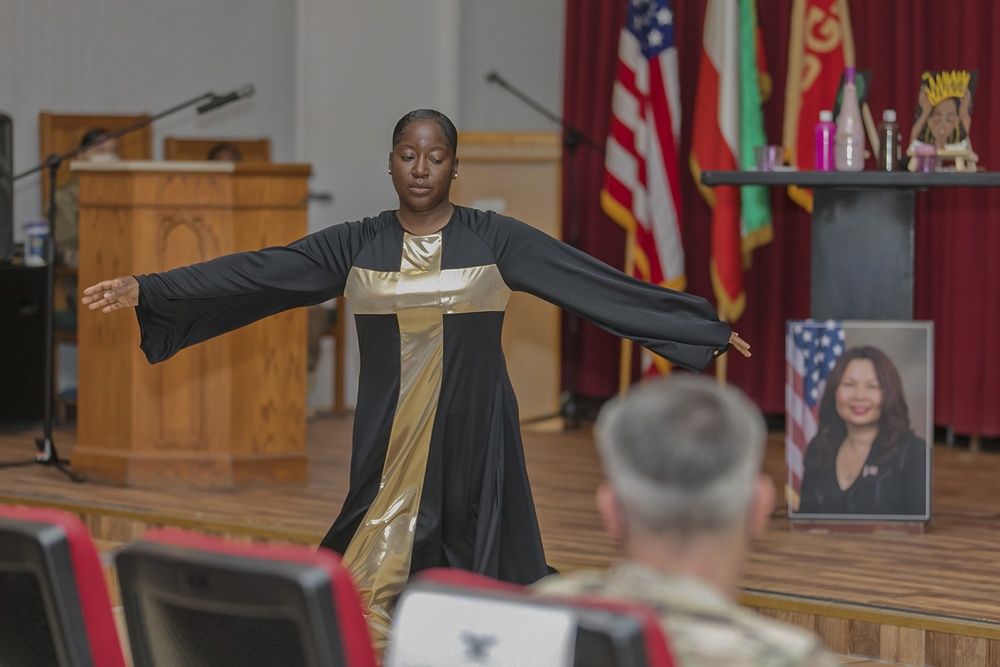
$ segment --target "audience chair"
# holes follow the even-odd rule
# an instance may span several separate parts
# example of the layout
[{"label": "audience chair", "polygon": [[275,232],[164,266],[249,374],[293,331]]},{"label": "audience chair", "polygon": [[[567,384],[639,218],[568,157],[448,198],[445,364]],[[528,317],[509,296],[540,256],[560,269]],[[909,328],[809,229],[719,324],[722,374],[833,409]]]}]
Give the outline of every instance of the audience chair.
[{"label": "audience chair", "polygon": [[332,395],[331,412],[334,416],[345,412],[345,327],[346,309],[344,297],[337,297],[333,302],[333,308],[328,308],[325,304],[312,306],[308,309],[307,354],[311,389],[318,367],[322,339],[326,337],[332,338],[333,352],[331,382]]},{"label": "audience chair", "polygon": [[188,160],[192,161],[207,160],[210,151],[219,144],[229,144],[237,148],[242,156],[242,161],[252,163],[269,163],[271,159],[271,153],[270,140],[265,138],[259,139],[243,139],[221,138],[214,139],[166,137],[164,141],[164,160]]},{"label": "audience chair", "polygon": [[61,425],[65,426],[75,421],[77,406],[77,391],[75,387],[62,392],[58,390],[59,374],[59,365],[60,347],[64,345],[77,346],[77,336],[75,316],[72,321],[72,326],[64,326],[60,321],[61,312],[55,314],[55,323],[53,333],[53,404],[56,422]]},{"label": "audience chair", "polygon": [[345,331],[346,309],[344,297],[337,297],[335,301],[335,306],[330,315],[330,323],[326,335],[332,337],[334,345],[332,389],[333,397],[333,414],[342,414],[346,408],[345,393]]},{"label": "audience chair", "polygon": [[71,415],[75,416],[77,401],[76,387],[63,393],[58,391],[60,347],[64,345],[78,347],[77,330],[77,315],[76,304],[67,304],[67,295],[66,281],[76,282],[76,270],[58,263],[55,268],[55,277],[53,321],[53,394],[56,417],[58,423],[65,425],[72,421]]},{"label": "audience chair", "polygon": [[212,667],[284,667],[289,665],[374,667],[375,659],[367,627],[354,586],[336,553],[302,546],[246,545],[184,531],[158,529],[122,549],[115,559],[134,667],[189,665]]},{"label": "audience chair", "polygon": [[0,505],[0,665],[22,667],[124,667],[125,662],[113,615],[107,584],[97,551],[86,528],[75,516],[53,509]]},{"label": "audience chair", "polygon": [[421,665],[496,665],[505,664],[572,665],[576,667],[674,667],[669,646],[655,613],[638,604],[585,597],[541,597],[520,586],[499,582],[470,572],[450,569],[432,569],[420,573],[404,590],[393,614],[394,628],[389,643],[385,665],[389,667],[405,667]]}]

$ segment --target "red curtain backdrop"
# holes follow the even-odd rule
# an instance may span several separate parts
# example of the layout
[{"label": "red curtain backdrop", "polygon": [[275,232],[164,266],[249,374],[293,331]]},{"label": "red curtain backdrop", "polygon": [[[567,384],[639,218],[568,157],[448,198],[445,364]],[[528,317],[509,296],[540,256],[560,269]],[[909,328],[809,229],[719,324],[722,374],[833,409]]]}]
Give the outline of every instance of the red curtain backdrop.
[{"label": "red curtain backdrop", "polygon": [[[916,195],[915,319],[935,321],[935,422],[963,434],[1000,435],[1000,359],[993,340],[1000,340],[1000,189],[937,188]],[[905,141],[909,135],[921,73],[926,70],[962,69],[979,71],[972,117],[971,139],[984,168],[1000,168],[1000,131],[990,119],[1000,111],[1000,90],[994,43],[1000,36],[1000,7],[981,1],[890,0],[867,2],[850,2],[858,68],[874,71],[869,103],[877,121],[885,108],[896,108]],[[745,391],[768,414],[784,413],[784,332],[786,320],[809,317],[810,238],[809,215],[789,200],[783,187],[772,190],[774,242],[754,252],[752,268],[746,274],[747,310],[733,328],[751,342],[755,356],[749,360],[734,357],[728,364],[728,380]],[[566,3],[564,114],[567,121],[602,146],[607,133],[618,36],[625,14],[626,0],[593,0]],[[684,239],[689,292],[713,298],[709,276],[710,211],[697,193],[687,165],[705,1],[675,0],[683,117],[681,139]],[[623,231],[602,213],[599,202],[604,156],[586,145],[564,155],[564,236],[589,253],[619,268],[625,263]],[[599,397],[613,395],[618,389],[619,341],[582,321],[578,336],[563,347],[566,387],[576,394]],[[780,144],[792,0],[758,0],[766,61],[775,85],[772,97],[763,107],[768,140]]]}]

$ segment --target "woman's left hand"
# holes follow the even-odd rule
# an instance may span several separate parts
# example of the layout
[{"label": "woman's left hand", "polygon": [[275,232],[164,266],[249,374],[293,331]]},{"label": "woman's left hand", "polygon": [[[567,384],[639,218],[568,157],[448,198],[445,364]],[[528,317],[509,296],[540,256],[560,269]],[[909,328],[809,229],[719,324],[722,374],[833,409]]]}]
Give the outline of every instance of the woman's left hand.
[{"label": "woman's left hand", "polygon": [[732,332],[729,339],[729,343],[732,348],[736,350],[745,357],[751,357],[750,347],[749,343],[740,337],[738,333]]}]

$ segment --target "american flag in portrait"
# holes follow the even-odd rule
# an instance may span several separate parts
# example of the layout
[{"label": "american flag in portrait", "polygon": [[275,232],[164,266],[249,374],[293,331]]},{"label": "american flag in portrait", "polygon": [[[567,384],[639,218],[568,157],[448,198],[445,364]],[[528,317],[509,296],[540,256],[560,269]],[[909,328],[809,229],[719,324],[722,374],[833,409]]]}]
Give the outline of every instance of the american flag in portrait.
[{"label": "american flag in portrait", "polygon": [[825,389],[826,379],[845,349],[845,335],[841,322],[832,320],[824,322],[806,321],[788,322],[786,338],[786,459],[788,474],[786,493],[791,510],[797,510],[803,472],[806,447],[817,432],[819,405]]}]

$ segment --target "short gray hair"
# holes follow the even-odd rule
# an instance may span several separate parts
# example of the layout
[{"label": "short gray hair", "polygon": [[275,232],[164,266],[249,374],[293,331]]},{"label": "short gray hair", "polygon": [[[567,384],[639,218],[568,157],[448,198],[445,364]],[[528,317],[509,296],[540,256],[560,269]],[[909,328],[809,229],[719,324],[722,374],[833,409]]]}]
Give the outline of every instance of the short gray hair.
[{"label": "short gray hair", "polygon": [[624,398],[613,400],[602,409],[596,424],[597,442],[605,473],[630,521],[637,522],[647,531],[687,534],[720,530],[736,525],[746,516],[755,480],[761,468],[766,437],[766,428],[760,411],[737,389],[723,386],[706,377],[678,373],[670,378],[648,382],[633,389]]}]

